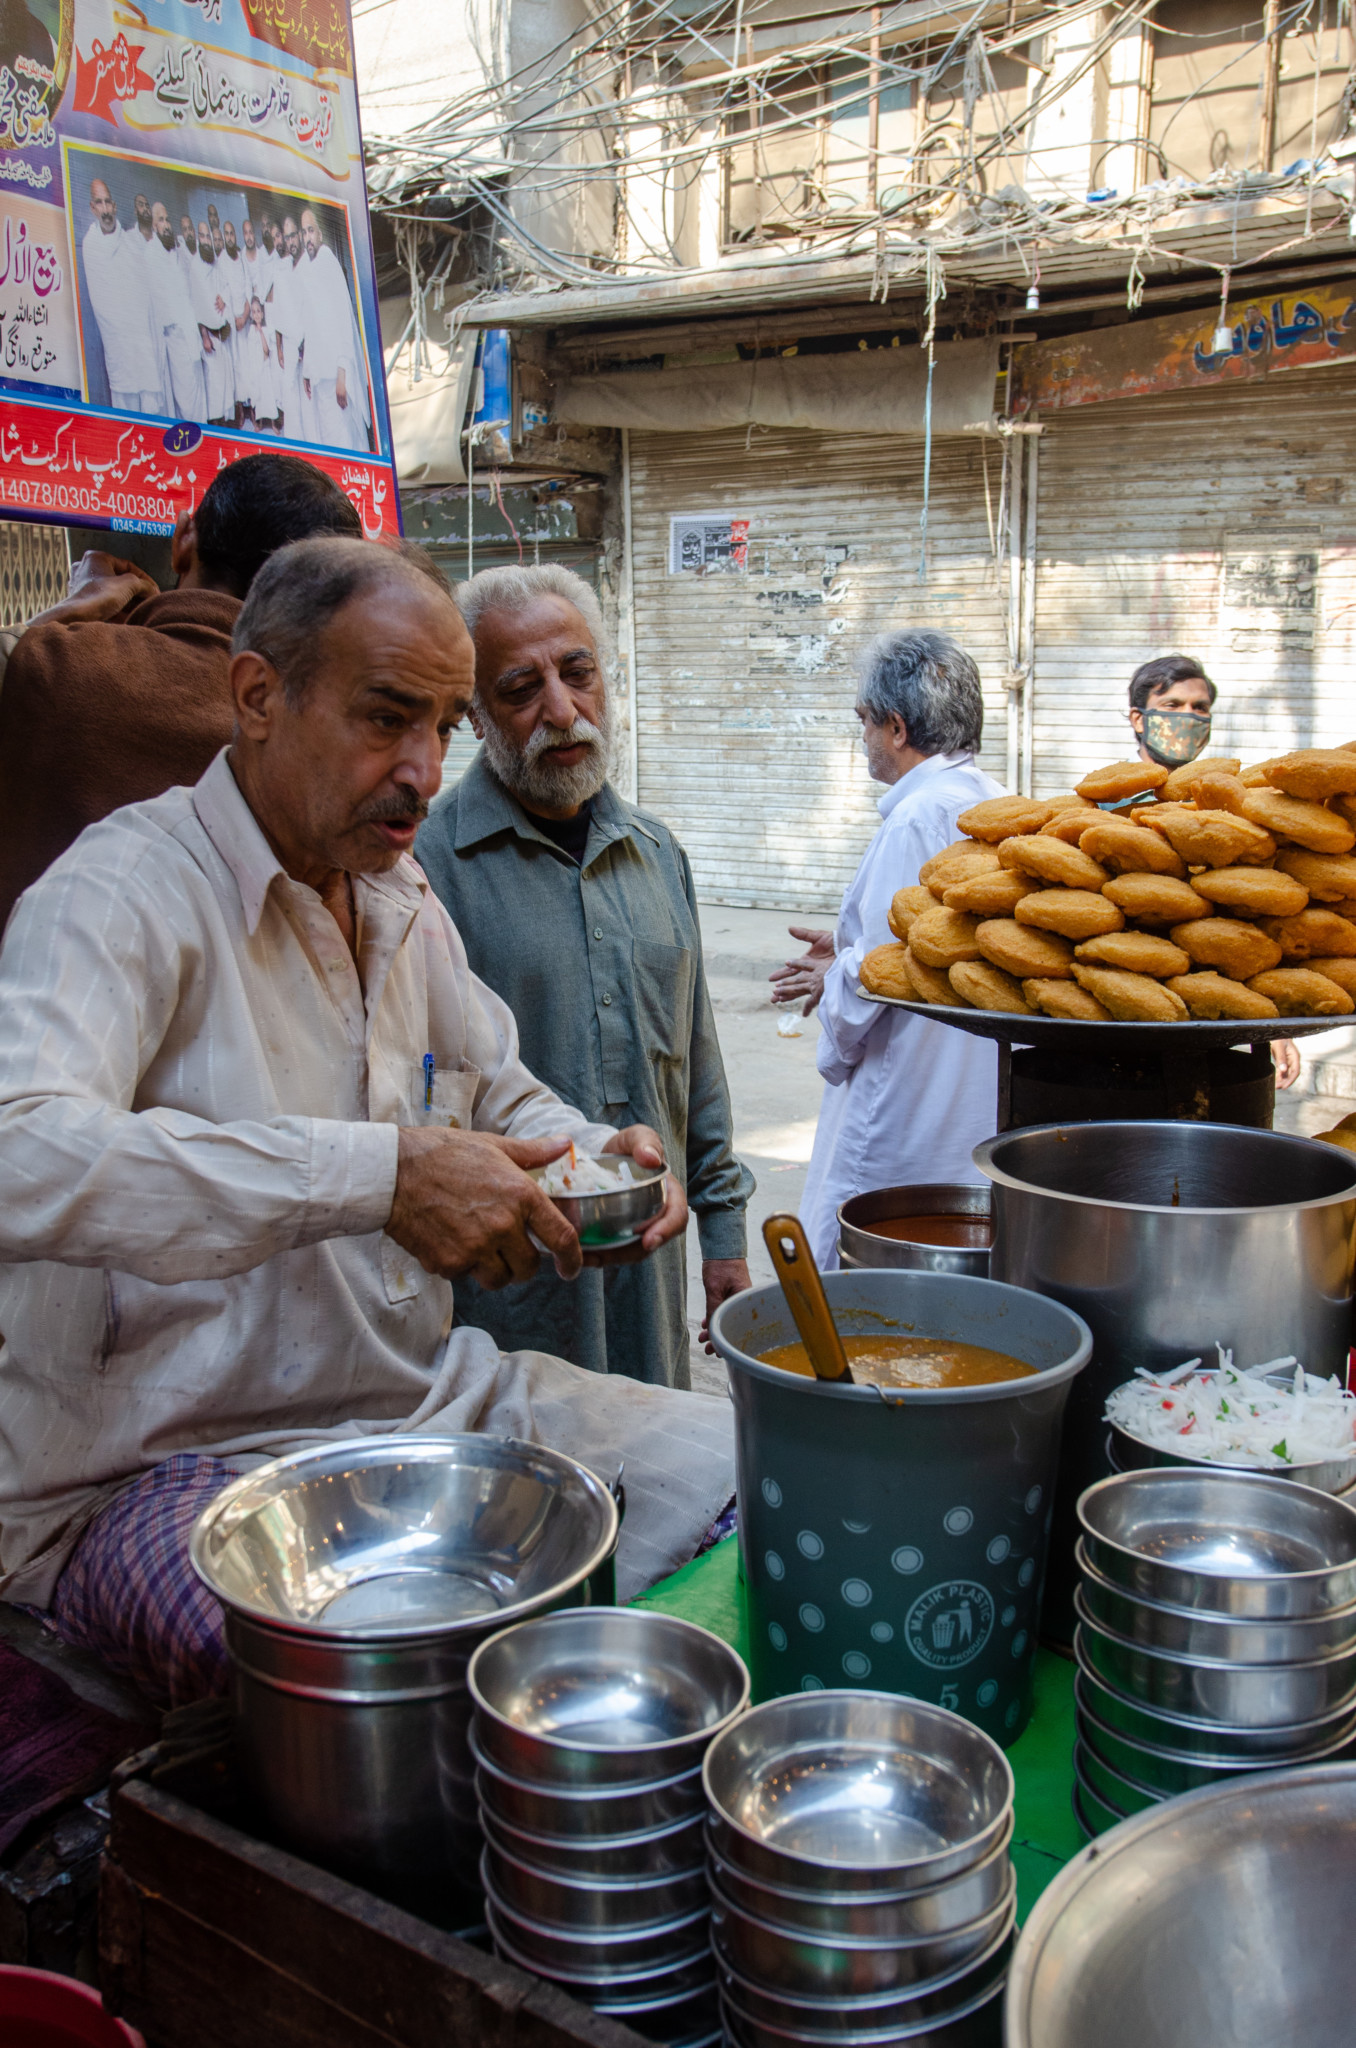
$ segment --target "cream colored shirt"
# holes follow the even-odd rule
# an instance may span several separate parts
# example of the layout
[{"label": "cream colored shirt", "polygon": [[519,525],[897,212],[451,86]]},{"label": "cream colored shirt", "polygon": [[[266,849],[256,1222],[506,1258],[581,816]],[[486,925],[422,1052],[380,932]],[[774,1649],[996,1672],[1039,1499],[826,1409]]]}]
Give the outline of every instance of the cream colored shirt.
[{"label": "cream colored shirt", "polygon": [[452,1317],[453,1293],[383,1234],[395,1187],[398,1123],[422,1121],[423,1056],[432,1050],[440,1070],[476,1067],[474,1127],[526,1138],[568,1131],[594,1149],[613,1133],[566,1106],[523,1067],[511,1011],[470,972],[458,933],[411,859],[354,885],[362,975],[317,893],[287,877],[241,795],[223,752],[198,784],[119,811],[89,829],[17,903],[0,956],[0,1595],[45,1602],[83,1526],[116,1486],[181,1450],[270,1453],[312,1432],[412,1415],[427,1398]]}]

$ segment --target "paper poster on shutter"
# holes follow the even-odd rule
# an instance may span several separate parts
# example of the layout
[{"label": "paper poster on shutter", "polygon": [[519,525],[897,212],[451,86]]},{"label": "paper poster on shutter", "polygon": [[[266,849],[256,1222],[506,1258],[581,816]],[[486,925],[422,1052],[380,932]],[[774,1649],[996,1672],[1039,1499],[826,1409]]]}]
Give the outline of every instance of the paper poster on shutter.
[{"label": "paper poster on shutter", "polygon": [[1244,653],[1314,647],[1322,539],[1317,532],[1253,531],[1226,535],[1222,560],[1220,610],[1221,626],[1230,636],[1233,652]]}]

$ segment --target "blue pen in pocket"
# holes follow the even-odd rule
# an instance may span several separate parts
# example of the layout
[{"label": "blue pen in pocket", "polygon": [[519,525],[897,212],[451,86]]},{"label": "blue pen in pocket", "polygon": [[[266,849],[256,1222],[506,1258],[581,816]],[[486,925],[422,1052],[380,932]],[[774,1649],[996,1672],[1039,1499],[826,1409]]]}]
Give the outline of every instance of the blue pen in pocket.
[{"label": "blue pen in pocket", "polygon": [[432,1109],[435,1069],[435,1056],[430,1052],[423,1057],[424,1091],[424,1107],[426,1111]]}]

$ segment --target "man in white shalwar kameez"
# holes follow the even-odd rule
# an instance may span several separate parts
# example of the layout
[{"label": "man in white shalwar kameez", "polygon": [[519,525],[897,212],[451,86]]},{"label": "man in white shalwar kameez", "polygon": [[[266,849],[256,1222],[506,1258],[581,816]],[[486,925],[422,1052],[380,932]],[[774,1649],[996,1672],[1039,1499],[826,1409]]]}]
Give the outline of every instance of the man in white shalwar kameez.
[{"label": "man in white shalwar kameez", "polygon": [[204,417],[203,404],[202,348],[194,305],[177,252],[172,224],[163,203],[155,202],[152,209],[153,237],[145,252],[154,327],[160,351],[162,386],[169,410],[180,420],[202,421]]},{"label": "man in white shalwar kameez", "polygon": [[271,257],[258,242],[253,222],[247,216],[241,223],[241,258],[246,280],[246,290],[251,298],[258,297],[261,303],[266,303],[273,283],[273,269]]},{"label": "man in white shalwar kameez", "polygon": [[84,237],[82,250],[86,287],[102,340],[111,407],[122,412],[159,413],[164,410],[159,374],[159,355],[152,329],[148,279],[141,236],[120,228],[116,203],[106,182],[96,178],[90,185],[90,204],[94,219]]},{"label": "man in white shalwar kameez", "polygon": [[945,634],[918,630],[882,636],[867,653],[856,707],[872,779],[891,785],[878,804],[883,819],[844,898],[835,932],[815,934],[810,954],[780,977],[776,1000],[820,994],[817,1066],[826,1083],[800,1215],[820,1269],[837,1268],[838,1207],[853,1195],[884,1187],[939,1182],[979,1184],[971,1149],[995,1130],[997,1070],[995,1045],[956,1029],[862,998],[856,991],[865,953],[894,939],[886,918],[895,891],[917,884],[921,865],[958,837],[957,817],[975,804],[1005,792],[975,764],[984,714],[978,673],[971,659]]},{"label": "man in white shalwar kameez", "polygon": [[302,247],[300,230],[291,215],[284,222],[282,252],[277,261],[267,324],[274,337],[280,376],[283,438],[311,442],[315,437],[310,403],[305,395],[301,370],[301,348],[304,335],[305,317],[301,273]]},{"label": "man in white shalwar kameez", "polygon": [[[295,1447],[413,1430],[429,1438],[476,1430],[550,1445],[612,1479],[624,1463],[628,1507],[616,1564],[624,1602],[690,1557],[734,1491],[734,1432],[727,1402],[580,1369],[544,1352],[502,1353],[487,1332],[454,1321],[453,1280],[495,1288],[537,1272],[539,1240],[568,1275],[590,1254],[529,1173],[577,1143],[654,1168],[664,1156],[653,1128],[592,1123],[522,1065],[513,1013],[471,973],[462,939],[410,855],[419,821],[439,787],[447,735],[472,704],[475,650],[451,599],[403,557],[359,540],[320,540],[280,549],[257,574],[233,632],[236,736],[197,784],[113,813],[85,833],[15,905],[0,957],[7,1024],[0,1065],[0,1598],[41,1603],[55,1627],[169,1705],[229,1688],[221,1610],[194,1578],[187,1549],[195,1514],[236,1474]],[[662,1211],[644,1227],[644,1253],[682,1236],[688,1205],[670,1174]],[[423,1108],[435,1054],[438,1079],[460,1082],[461,1129]]]},{"label": "man in white shalwar kameez", "polygon": [[233,423],[239,424],[242,411],[250,402],[243,335],[249,321],[250,280],[242,261],[233,222],[226,221],[213,233],[214,248],[219,232],[223,246],[217,250],[216,272],[220,288],[227,301],[231,324],[227,351],[231,361],[234,390]]},{"label": "man in white shalwar kameez", "polygon": [[300,217],[306,256],[301,268],[305,313],[303,378],[315,409],[317,439],[326,446],[369,450],[368,422],[370,418],[364,357],[352,299],[344,272],[332,250],[325,245],[316,216],[307,208]]},{"label": "man in white shalwar kameez", "polygon": [[227,348],[231,325],[227,302],[217,275],[210,230],[207,221],[199,221],[197,241],[198,259],[193,278],[192,297],[201,339],[205,419],[215,424],[233,420],[235,402],[233,368]]}]

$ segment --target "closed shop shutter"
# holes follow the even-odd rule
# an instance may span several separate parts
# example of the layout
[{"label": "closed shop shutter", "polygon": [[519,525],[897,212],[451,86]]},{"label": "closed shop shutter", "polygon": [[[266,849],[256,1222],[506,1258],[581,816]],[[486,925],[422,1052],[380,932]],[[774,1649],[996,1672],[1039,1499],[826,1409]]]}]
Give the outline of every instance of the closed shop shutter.
[{"label": "closed shop shutter", "polygon": [[1080,408],[1049,417],[1040,443],[1034,718],[1034,787],[1037,794],[1058,792],[1097,764],[1133,756],[1126,715],[1128,679],[1141,661],[1169,651],[1200,659],[1220,691],[1210,751],[1254,761],[1300,745],[1338,743],[1356,737],[1356,368],[1341,365],[1310,372],[1281,372],[1254,383]]},{"label": "closed shop shutter", "polygon": [[[18,521],[0,523],[0,629],[13,630],[66,595],[70,563],[66,529]],[[119,553],[116,536],[110,536],[111,552]]]},{"label": "closed shop shutter", "polygon": [[[993,521],[998,520],[1002,454],[997,442],[955,437],[935,443],[932,456],[927,579],[918,576],[924,455],[921,441],[893,437],[740,430],[726,434],[631,434],[639,801],[672,827],[691,856],[699,892],[708,902],[834,912],[879,819],[853,713],[858,659],[873,636],[889,628],[930,626],[950,632],[977,661],[986,692],[984,766],[1002,778],[1006,759],[1007,571],[1000,590],[991,548],[985,472]],[[704,575],[670,568],[670,521],[692,513],[747,522],[747,567]]]}]

